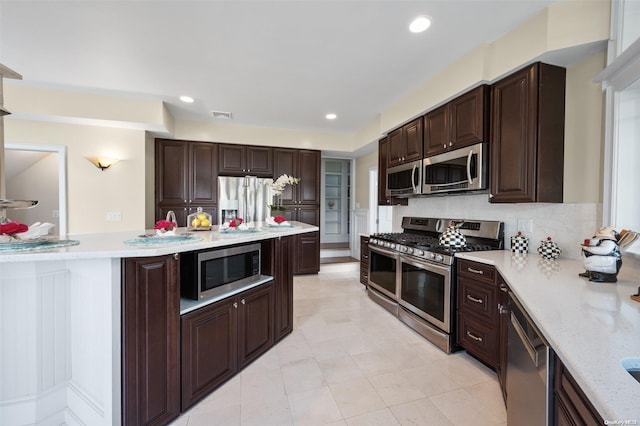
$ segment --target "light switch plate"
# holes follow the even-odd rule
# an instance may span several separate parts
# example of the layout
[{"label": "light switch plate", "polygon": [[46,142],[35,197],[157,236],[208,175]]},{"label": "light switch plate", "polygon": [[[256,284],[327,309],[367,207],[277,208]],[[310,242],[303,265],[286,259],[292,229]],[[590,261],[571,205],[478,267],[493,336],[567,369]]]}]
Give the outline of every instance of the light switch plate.
[{"label": "light switch plate", "polygon": [[120,221],[122,220],[122,216],[121,212],[108,212],[106,215],[106,220],[109,221]]},{"label": "light switch plate", "polygon": [[526,233],[531,233],[533,232],[533,228],[532,219],[518,219],[517,224],[517,231],[520,231]]}]

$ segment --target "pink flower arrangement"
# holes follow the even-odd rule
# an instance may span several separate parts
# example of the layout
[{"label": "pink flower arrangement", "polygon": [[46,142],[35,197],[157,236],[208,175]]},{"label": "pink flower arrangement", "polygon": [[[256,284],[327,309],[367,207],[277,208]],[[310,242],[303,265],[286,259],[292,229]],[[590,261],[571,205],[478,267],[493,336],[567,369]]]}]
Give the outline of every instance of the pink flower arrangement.
[{"label": "pink flower arrangement", "polygon": [[0,224],[0,234],[12,235],[28,231],[28,226],[24,224],[14,221],[12,221],[4,224]]},{"label": "pink flower arrangement", "polygon": [[243,219],[241,218],[237,218],[232,220],[229,222],[229,227],[234,228],[238,227],[243,221]]},{"label": "pink flower arrangement", "polygon": [[277,223],[279,224],[286,221],[286,218],[284,216],[280,215],[273,217],[273,220]]},{"label": "pink flower arrangement", "polygon": [[172,221],[164,220],[161,220],[157,221],[155,226],[154,229],[164,231],[170,231],[177,227],[177,223]]}]

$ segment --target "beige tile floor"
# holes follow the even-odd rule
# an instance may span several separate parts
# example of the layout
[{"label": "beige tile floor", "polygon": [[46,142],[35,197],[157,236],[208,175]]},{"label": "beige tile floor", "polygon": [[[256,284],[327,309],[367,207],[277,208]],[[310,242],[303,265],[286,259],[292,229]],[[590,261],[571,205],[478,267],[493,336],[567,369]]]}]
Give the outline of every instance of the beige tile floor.
[{"label": "beige tile floor", "polygon": [[294,281],[294,331],[268,352],[175,421],[172,425],[368,425],[506,425],[506,413],[495,373],[463,352],[447,355],[425,340],[370,300],[358,280],[358,270],[296,277]]}]

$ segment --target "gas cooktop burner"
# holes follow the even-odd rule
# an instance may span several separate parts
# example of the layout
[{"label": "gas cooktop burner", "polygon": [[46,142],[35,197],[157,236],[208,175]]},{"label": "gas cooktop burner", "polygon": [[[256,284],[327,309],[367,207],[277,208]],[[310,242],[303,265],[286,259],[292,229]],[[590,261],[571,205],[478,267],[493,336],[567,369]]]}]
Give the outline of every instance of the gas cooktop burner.
[{"label": "gas cooktop burner", "polygon": [[[449,219],[419,218],[404,217],[402,226],[405,232],[399,233],[387,233],[373,234],[370,238],[370,244],[388,249],[423,259],[451,265],[453,261],[453,254],[459,252],[467,252],[493,250],[502,249],[503,223],[495,221],[468,221]],[[455,223],[465,236],[467,243],[465,247],[446,247],[439,244],[438,237],[446,228]]]}]

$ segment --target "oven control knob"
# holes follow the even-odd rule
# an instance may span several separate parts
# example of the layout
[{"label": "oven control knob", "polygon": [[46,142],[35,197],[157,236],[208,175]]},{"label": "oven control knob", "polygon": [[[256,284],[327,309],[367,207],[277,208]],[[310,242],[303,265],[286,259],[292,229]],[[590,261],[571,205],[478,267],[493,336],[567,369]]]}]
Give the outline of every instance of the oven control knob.
[{"label": "oven control knob", "polygon": [[444,259],[445,258],[441,255],[439,254],[435,256],[435,260],[439,262],[442,262]]},{"label": "oven control knob", "polygon": [[431,252],[428,252],[427,255],[428,258],[432,260],[435,259],[435,254]]},{"label": "oven control knob", "polygon": [[398,248],[399,251],[402,252],[407,252],[407,247],[405,246],[399,245]]},{"label": "oven control knob", "polygon": [[415,251],[411,248],[406,248],[406,252],[409,254],[413,254],[413,251]]},{"label": "oven control knob", "polygon": [[390,246],[391,249],[396,249],[396,245],[395,243],[391,243]]},{"label": "oven control knob", "polygon": [[420,256],[424,255],[424,251],[423,251],[419,249],[415,249],[414,252],[414,253],[416,256]]}]

